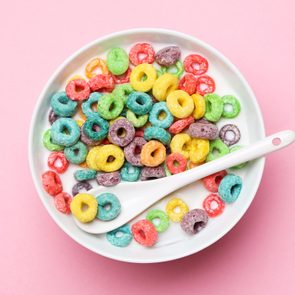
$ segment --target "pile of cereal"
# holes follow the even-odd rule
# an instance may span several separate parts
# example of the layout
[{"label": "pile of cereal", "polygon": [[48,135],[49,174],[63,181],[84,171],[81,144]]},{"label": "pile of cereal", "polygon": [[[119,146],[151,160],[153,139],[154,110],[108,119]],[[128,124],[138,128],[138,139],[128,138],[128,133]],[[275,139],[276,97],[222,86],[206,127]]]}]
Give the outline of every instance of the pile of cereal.
[{"label": "pile of cereal", "polygon": [[[98,185],[109,187],[117,184],[121,181],[144,181],[161,178],[182,172],[227,154],[240,148],[234,145],[240,140],[240,130],[235,124],[225,124],[219,131],[216,123],[222,118],[230,119],[237,117],[240,111],[240,104],[237,98],[232,95],[219,96],[215,92],[215,82],[207,73],[209,65],[207,59],[197,54],[190,54],[181,61],[181,49],[176,46],[167,46],[156,53],[150,43],[138,43],[133,46],[128,54],[124,49],[119,47],[110,49],[106,57],[106,61],[101,58],[93,58],[85,67],[85,78],[76,75],[69,80],[64,91],[57,92],[51,98],[51,109],[49,113],[50,128],[44,133],[43,140],[44,147],[51,151],[47,161],[50,169],[42,174],[43,189],[54,198],[54,203],[58,211],[67,214],[71,213],[82,222],[90,222],[96,218],[103,221],[112,220],[120,214],[121,208],[119,199],[111,193],[104,193],[96,197],[86,193],[93,187],[89,181],[95,179]],[[226,203],[233,203],[240,194],[242,182],[239,176],[222,171],[204,179],[203,183],[210,193],[204,200],[202,209],[190,209],[184,201],[178,198],[171,199],[166,206],[166,210],[153,209],[148,212],[145,219],[138,221],[131,226],[125,225],[107,234],[108,241],[115,246],[122,247],[127,246],[133,238],[141,245],[150,246],[155,245],[159,234],[168,229],[170,221],[180,223],[182,229],[189,234],[195,234],[205,227],[209,217],[215,217],[222,213]],[[69,164],[78,165],[73,177],[78,181],[73,186],[71,195],[63,191],[63,186],[59,175],[68,169]],[[245,163],[234,168],[242,168]]]}]

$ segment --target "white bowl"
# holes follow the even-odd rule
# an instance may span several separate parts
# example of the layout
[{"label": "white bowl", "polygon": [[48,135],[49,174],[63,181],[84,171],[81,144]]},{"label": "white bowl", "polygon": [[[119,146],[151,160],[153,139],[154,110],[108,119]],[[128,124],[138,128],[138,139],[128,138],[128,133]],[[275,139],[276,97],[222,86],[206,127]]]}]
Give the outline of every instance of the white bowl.
[{"label": "white bowl", "polygon": [[[98,39],[79,50],[65,61],[50,78],[43,90],[38,100],[32,119],[29,140],[29,161],[34,182],[41,200],[49,213],[58,225],[70,236],[81,245],[101,255],[118,260],[130,262],[149,263],[173,260],[195,253],[214,243],[227,233],[239,220],[243,216],[253,199],[260,183],[264,167],[264,158],[249,163],[247,167],[235,172],[243,177],[243,188],[239,199],[233,204],[227,205],[223,214],[216,218],[212,218],[205,229],[195,236],[188,236],[181,231],[179,224],[171,224],[169,229],[165,233],[160,234],[158,243],[153,248],[146,248],[139,245],[134,241],[127,248],[117,248],[110,245],[104,236],[91,235],[82,231],[76,226],[72,217],[62,214],[55,209],[52,197],[45,193],[41,185],[40,176],[47,168],[47,157],[49,153],[42,145],[42,134],[50,126],[47,120],[51,97],[53,93],[63,88],[67,80],[71,75],[82,72],[88,60],[96,56],[105,55],[106,51],[115,46],[123,46],[128,50],[133,43],[145,41],[152,43],[156,50],[168,44],[179,45],[182,49],[182,59],[190,52],[197,52],[209,59],[209,70],[208,74],[216,80],[216,92],[222,95],[229,94],[235,95],[240,99],[242,108],[239,117],[232,120],[221,120],[218,125],[222,125],[229,121],[239,126],[242,134],[240,144],[245,145],[260,139],[264,137],[264,126],[261,113],[255,97],[247,82],[235,66],[226,58],[215,49],[203,42],[193,37],[174,31],[159,29],[137,29],[117,33]],[[173,194],[184,199],[191,208],[200,208],[204,197],[208,194],[201,183],[197,182]],[[71,168],[66,174],[61,176],[64,186],[64,190],[70,192],[74,181],[72,174],[75,169]],[[169,196],[154,206],[163,210]],[[144,213],[137,218],[144,218]]]}]

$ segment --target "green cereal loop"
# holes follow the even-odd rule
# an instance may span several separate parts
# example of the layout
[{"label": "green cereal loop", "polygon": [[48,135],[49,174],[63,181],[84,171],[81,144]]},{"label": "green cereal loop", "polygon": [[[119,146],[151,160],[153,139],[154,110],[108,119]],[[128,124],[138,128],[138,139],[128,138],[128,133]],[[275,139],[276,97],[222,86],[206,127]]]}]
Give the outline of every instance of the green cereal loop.
[{"label": "green cereal loop", "polygon": [[149,127],[147,127],[144,131],[144,138],[148,141],[154,139],[159,141],[163,143],[164,145],[168,145],[169,144],[171,140],[171,136],[169,132],[167,132],[164,128],[153,126]]},{"label": "green cereal loop", "polygon": [[183,65],[181,61],[177,61],[175,64],[168,67],[161,66],[160,70],[157,71],[159,77],[165,73],[169,73],[178,77],[179,78],[180,78],[184,71]]},{"label": "green cereal loop", "polygon": [[[243,168],[247,165],[248,162],[244,162],[244,163],[239,164],[230,168],[230,169],[234,169],[237,170]],[[242,148],[242,146],[236,145],[238,146],[234,146],[230,148],[230,153],[238,150]]]},{"label": "green cereal loop", "polygon": [[210,93],[204,96],[205,97],[206,107],[206,111],[204,116],[207,120],[212,122],[216,122],[220,119],[223,112],[223,110],[224,104],[222,99],[219,95]]},{"label": "green cereal loop", "polygon": [[[207,157],[206,162],[212,161],[229,153],[229,147],[220,139],[216,139],[212,141],[210,141],[209,153]],[[217,150],[217,154],[215,153]]]},{"label": "green cereal loop", "polygon": [[130,93],[134,91],[134,90],[130,84],[123,84],[116,86],[117,87],[113,90],[112,94],[116,97],[118,96],[119,97],[123,100],[124,104],[126,104],[126,102]]},{"label": "green cereal loop", "polygon": [[88,152],[87,146],[80,141],[78,141],[78,142],[71,146],[64,149],[64,154],[68,161],[73,164],[79,164],[83,163],[86,159]]},{"label": "green cereal loop", "polygon": [[126,118],[132,123],[134,127],[138,128],[143,126],[147,123],[149,116],[148,114],[143,115],[139,116],[138,116],[133,112],[131,110],[127,110],[126,114]]},{"label": "green cereal loop", "polygon": [[107,120],[111,120],[117,118],[121,113],[124,107],[124,105],[123,101],[121,97],[115,97],[114,95],[110,94],[104,94],[100,99],[98,103],[98,112],[101,117]]},{"label": "green cereal loop", "polygon": [[129,57],[127,53],[126,53],[124,49],[117,47],[118,48],[113,48],[108,52],[107,57],[107,64],[109,71],[115,75],[119,75],[124,74],[127,70],[129,66]]},{"label": "green cereal loop", "polygon": [[96,175],[97,175],[97,171],[92,169],[82,169],[74,172],[74,178],[78,181],[85,181],[95,179]]},{"label": "green cereal loop", "polygon": [[[164,211],[156,209],[152,209],[154,210],[149,211],[146,216],[146,219],[152,222],[153,222],[154,225],[157,231],[157,232],[161,233],[167,230],[169,226],[169,218],[167,214]],[[159,224],[155,224],[153,221],[154,219],[158,219],[160,220]]]},{"label": "green cereal loop", "polygon": [[[226,95],[222,97],[222,98],[224,105],[222,116],[222,117],[227,118],[233,118],[237,117],[240,112],[241,107],[240,104],[240,103],[236,97],[232,95]],[[226,109],[226,105],[230,105],[232,108],[232,110],[228,111]]]},{"label": "green cereal loop", "polygon": [[50,151],[60,151],[64,149],[64,146],[63,146],[56,144],[52,143],[51,138],[51,129],[48,129],[43,135],[43,143],[44,147],[48,149]]}]

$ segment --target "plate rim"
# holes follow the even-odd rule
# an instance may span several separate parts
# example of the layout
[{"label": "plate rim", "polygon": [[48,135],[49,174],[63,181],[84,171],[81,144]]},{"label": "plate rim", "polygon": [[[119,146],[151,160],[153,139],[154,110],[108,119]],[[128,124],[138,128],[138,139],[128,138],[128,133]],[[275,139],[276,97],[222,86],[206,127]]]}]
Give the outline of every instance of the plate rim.
[{"label": "plate rim", "polygon": [[257,176],[255,184],[253,186],[253,196],[248,205],[242,210],[237,218],[232,221],[228,227],[213,238],[207,241],[202,248],[197,250],[193,248],[186,252],[169,255],[163,259],[144,259],[146,260],[124,258],[117,255],[113,255],[100,249],[92,247],[83,241],[83,238],[77,237],[68,230],[59,219],[57,219],[45,201],[41,196],[44,193],[41,188],[40,181],[34,169],[33,158],[33,148],[32,148],[34,124],[36,120],[37,114],[43,101],[42,100],[48,88],[59,73],[64,68],[72,61],[83,52],[93,46],[109,39],[116,38],[121,36],[130,35],[138,33],[157,33],[177,36],[177,37],[191,41],[198,44],[205,49],[212,52],[228,66],[229,66],[242,82],[250,94],[252,100],[258,115],[258,121],[261,131],[261,136],[265,137],[265,127],[262,112],[255,95],[251,87],[238,68],[224,55],[212,46],[201,40],[188,34],[182,32],[169,29],[155,28],[138,28],[132,29],[124,30],[105,35],[90,42],[78,49],[61,63],[50,76],[37,99],[32,116],[29,129],[28,146],[28,154],[30,170],[34,185],[39,198],[51,217],[60,228],[77,243],[95,253],[114,260],[132,263],[139,263],[143,264],[165,262],[183,258],[201,251],[215,243],[232,230],[244,215],[252,203],[255,197],[261,181],[265,165],[265,159],[264,157],[257,160]]}]

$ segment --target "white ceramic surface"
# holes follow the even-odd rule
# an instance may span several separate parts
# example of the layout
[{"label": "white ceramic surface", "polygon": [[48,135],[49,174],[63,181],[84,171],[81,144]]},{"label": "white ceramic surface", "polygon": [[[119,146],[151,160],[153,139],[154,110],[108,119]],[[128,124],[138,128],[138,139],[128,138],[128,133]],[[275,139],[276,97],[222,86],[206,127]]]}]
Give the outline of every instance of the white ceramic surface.
[{"label": "white ceramic surface", "polygon": [[[182,60],[187,54],[195,52],[205,56],[209,61],[209,69],[208,74],[213,77],[216,83],[216,93],[221,95],[230,94],[236,95],[240,100],[242,109],[240,114],[237,118],[230,120],[221,119],[218,123],[219,127],[229,122],[239,125],[242,135],[239,145],[245,145],[264,138],[264,127],[261,113],[253,92],[241,74],[232,63],[212,47],[201,41],[182,33],[160,29],[137,29],[116,33],[99,39],[82,48],[65,61],[50,78],[39,98],[32,118],[29,141],[29,161],[34,182],[41,200],[49,213],[59,226],[76,241],[85,247],[97,253],[117,260],[141,263],[149,263],[167,261],[183,257],[197,252],[212,244],[228,232],[239,220],[244,214],[251,203],[259,186],[264,166],[264,158],[252,162],[245,168],[235,172],[243,178],[244,183],[240,198],[234,203],[226,206],[224,213],[219,217],[210,219],[206,228],[195,236],[189,236],[181,231],[179,224],[171,223],[170,228],[164,233],[160,234],[158,243],[153,248],[146,248],[139,245],[134,241],[126,248],[116,248],[109,244],[104,235],[92,235],[82,231],[76,226],[72,217],[61,214],[55,209],[52,198],[44,192],[41,185],[40,176],[47,169],[47,157],[49,153],[42,145],[42,133],[50,127],[47,119],[51,97],[54,92],[64,88],[67,79],[74,74],[82,73],[87,61],[96,56],[104,56],[109,49],[114,46],[122,46],[128,50],[135,42],[151,42],[156,50],[168,45],[179,45],[182,49]],[[208,194],[200,182],[196,182],[172,194],[186,201],[190,208],[201,208],[202,201]],[[61,177],[65,191],[71,192],[71,188],[75,181],[73,177],[74,167],[71,168]],[[164,209],[167,202],[172,196],[168,196],[156,204],[154,208]],[[144,218],[145,214],[141,214],[135,220]],[[96,185],[93,180],[92,184]]]}]

